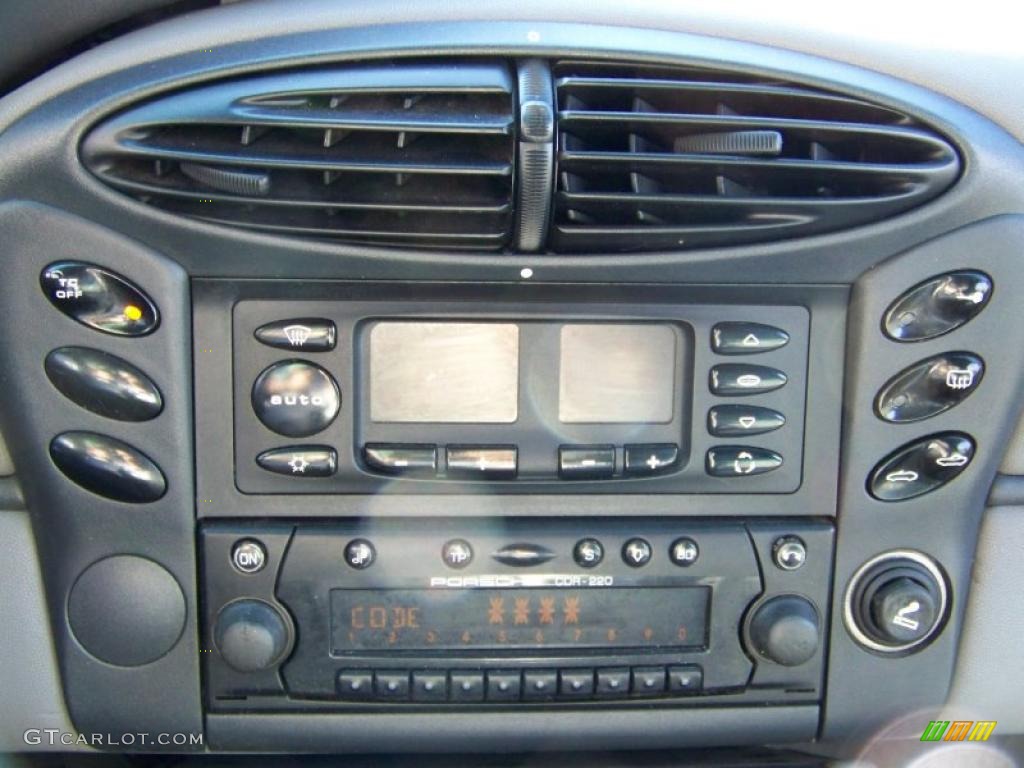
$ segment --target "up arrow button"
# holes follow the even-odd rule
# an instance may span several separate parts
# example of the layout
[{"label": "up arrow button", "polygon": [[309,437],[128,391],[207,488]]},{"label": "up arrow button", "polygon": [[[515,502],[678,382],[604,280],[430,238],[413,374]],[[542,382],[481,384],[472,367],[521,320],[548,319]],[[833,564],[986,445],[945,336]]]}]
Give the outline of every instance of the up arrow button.
[{"label": "up arrow button", "polygon": [[715,325],[712,330],[711,341],[713,352],[724,355],[737,355],[761,353],[781,348],[788,343],[790,337],[787,332],[776,327],[761,324],[745,322],[722,322]]}]

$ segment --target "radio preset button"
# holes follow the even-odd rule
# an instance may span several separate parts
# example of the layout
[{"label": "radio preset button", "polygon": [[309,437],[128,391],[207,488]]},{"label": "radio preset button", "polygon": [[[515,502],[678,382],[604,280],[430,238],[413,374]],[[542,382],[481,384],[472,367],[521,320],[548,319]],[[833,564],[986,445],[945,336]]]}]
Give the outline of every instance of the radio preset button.
[{"label": "radio preset button", "polygon": [[554,699],[557,693],[558,685],[558,673],[554,670],[542,670],[526,670],[523,675],[523,699],[530,701],[540,701]]},{"label": "radio preset button", "polygon": [[256,339],[265,345],[277,348],[314,352],[329,351],[335,349],[336,339],[336,327],[332,321],[324,319],[302,318],[304,319],[285,320],[268,323],[258,328],[254,334]]},{"label": "radio preset button", "polygon": [[596,675],[596,695],[601,698],[612,698],[628,695],[630,684],[630,668],[613,668],[611,669],[598,669]]},{"label": "radio preset button", "polygon": [[517,473],[517,448],[513,446],[497,446],[493,447],[477,446],[448,446],[447,451],[447,471],[449,476],[468,479],[490,480],[513,479]]},{"label": "radio preset button", "polygon": [[486,676],[486,697],[488,701],[498,701],[502,702],[519,701],[521,694],[521,673],[516,671],[487,671]]},{"label": "radio preset button", "polygon": [[576,543],[573,552],[574,560],[580,567],[587,568],[592,568],[597,566],[604,558],[604,548],[600,541],[594,538],[585,538]]},{"label": "radio preset button", "polygon": [[337,453],[332,447],[316,445],[272,449],[259,454],[256,459],[257,464],[264,470],[278,474],[301,478],[319,478],[333,476],[337,469]]},{"label": "radio preset button", "polygon": [[313,363],[299,360],[291,360],[273,364],[260,374],[253,387],[251,399],[253,408],[258,418],[268,429],[288,437],[307,437],[322,431],[331,424],[338,414],[341,404],[341,394],[333,377],[323,368]]},{"label": "radio preset button", "polygon": [[452,671],[450,676],[451,682],[449,700],[455,702],[479,702],[484,700],[484,672],[476,672]]},{"label": "radio preset button", "polygon": [[396,671],[379,671],[374,674],[374,686],[377,699],[387,700],[408,700],[410,696],[410,676],[408,672]]},{"label": "radio preset button", "polygon": [[699,557],[699,548],[696,542],[691,538],[687,537],[683,537],[678,539],[671,544],[669,552],[671,561],[676,565],[682,567],[687,567],[695,563]]},{"label": "radio preset button", "polygon": [[436,474],[437,458],[437,447],[432,445],[390,444],[366,444],[363,450],[364,461],[372,470],[386,474],[408,476],[415,475],[432,476]]},{"label": "radio preset button", "polygon": [[767,433],[780,428],[785,424],[785,418],[783,414],[773,409],[758,406],[740,405],[720,405],[710,409],[708,413],[708,431],[712,436],[723,437],[752,436]]},{"label": "radio preset button", "polygon": [[590,697],[594,691],[594,671],[590,669],[570,669],[559,671],[559,695],[566,698],[577,698]]},{"label": "radio preset button", "polygon": [[624,466],[626,475],[639,476],[647,476],[660,474],[671,471],[677,466],[679,459],[679,450],[677,444],[633,444],[624,446]]},{"label": "radio preset button", "polygon": [[376,558],[376,551],[372,543],[365,539],[360,538],[350,541],[345,548],[344,555],[346,563],[351,567],[358,570],[365,569],[372,565]]},{"label": "radio preset button", "polygon": [[629,566],[635,568],[643,567],[651,560],[652,554],[651,545],[645,539],[639,538],[632,538],[625,543],[622,550],[622,560]]},{"label": "radio preset button", "polygon": [[712,350],[718,354],[725,355],[737,355],[761,353],[781,348],[789,342],[789,334],[776,327],[751,322],[722,322],[715,325],[712,331]]},{"label": "radio preset button", "polygon": [[445,564],[452,568],[460,569],[469,565],[473,558],[473,550],[469,542],[462,539],[457,539],[446,542],[442,548],[442,558]]},{"label": "radio preset button", "polygon": [[266,550],[262,543],[253,539],[244,539],[235,543],[232,549],[231,560],[235,570],[245,574],[253,574],[262,570],[266,563]]},{"label": "radio preset button", "polygon": [[448,696],[447,683],[447,674],[443,672],[423,671],[417,671],[412,673],[412,700],[419,702],[441,702],[446,701]]},{"label": "radio preset button", "polygon": [[706,470],[709,475],[722,478],[743,477],[762,474],[775,470],[783,465],[783,457],[774,451],[762,448],[745,446],[719,446],[708,450],[706,458]]},{"label": "radio preset button", "polygon": [[668,689],[670,693],[688,695],[694,695],[700,693],[703,682],[703,672],[701,667],[696,665],[689,665],[685,666],[668,667]]},{"label": "radio preset button", "polygon": [[740,364],[720,364],[711,369],[710,378],[710,390],[713,394],[721,396],[745,396],[763,394],[779,389],[787,383],[788,378],[784,372],[767,366]]},{"label": "radio preset button", "polygon": [[631,693],[635,696],[646,696],[659,694],[664,692],[666,688],[666,669],[662,667],[633,667],[632,672],[632,680]]},{"label": "radio preset button", "polygon": [[337,676],[337,692],[342,698],[352,700],[365,700],[373,697],[373,677],[371,672],[367,670],[342,670]]},{"label": "radio preset button", "polygon": [[559,474],[561,478],[569,480],[584,480],[605,479],[610,477],[614,474],[615,466],[615,446],[560,446],[559,451]]}]

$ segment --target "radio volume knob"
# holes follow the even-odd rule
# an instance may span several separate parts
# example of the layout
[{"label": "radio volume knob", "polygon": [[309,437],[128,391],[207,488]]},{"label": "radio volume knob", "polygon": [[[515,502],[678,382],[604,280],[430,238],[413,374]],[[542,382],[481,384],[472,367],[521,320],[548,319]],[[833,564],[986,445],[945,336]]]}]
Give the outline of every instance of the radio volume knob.
[{"label": "radio volume knob", "polygon": [[277,608],[261,600],[251,599],[242,599],[230,603],[221,610],[217,617],[214,632],[214,640],[220,655],[229,666],[240,672],[255,672],[269,669],[283,660],[292,643],[292,636],[290,624]]},{"label": "radio volume knob", "polygon": [[784,666],[798,666],[812,659],[818,651],[820,640],[818,612],[810,601],[797,595],[784,595],[770,599],[757,608],[749,623],[749,637],[752,651],[758,656]]}]

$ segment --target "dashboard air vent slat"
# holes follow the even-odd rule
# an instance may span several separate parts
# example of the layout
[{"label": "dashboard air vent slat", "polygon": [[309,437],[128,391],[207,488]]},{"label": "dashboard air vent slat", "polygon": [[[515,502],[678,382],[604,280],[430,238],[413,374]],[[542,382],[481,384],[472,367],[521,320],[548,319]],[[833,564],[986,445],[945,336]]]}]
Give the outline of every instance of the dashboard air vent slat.
[{"label": "dashboard air vent slat", "polygon": [[127,110],[93,128],[82,145],[82,156],[89,169],[107,184],[155,207],[210,222],[262,231],[389,245],[498,249],[511,237],[514,152],[513,78],[506,64],[462,61],[322,69],[233,80],[177,92]]},{"label": "dashboard air vent slat", "polygon": [[557,183],[552,244],[555,251],[619,251],[727,246],[815,234],[877,221],[922,204],[948,188],[959,175],[959,157],[950,143],[926,126],[896,110],[828,92],[736,73],[605,62],[561,62],[554,67],[558,124]]}]

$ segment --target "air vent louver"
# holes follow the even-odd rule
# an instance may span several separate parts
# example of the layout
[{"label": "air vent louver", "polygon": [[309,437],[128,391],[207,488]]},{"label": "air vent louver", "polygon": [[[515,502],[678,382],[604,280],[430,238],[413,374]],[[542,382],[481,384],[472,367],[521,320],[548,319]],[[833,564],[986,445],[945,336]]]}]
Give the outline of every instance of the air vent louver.
[{"label": "air vent louver", "polygon": [[485,249],[502,249],[511,235],[514,151],[513,79],[506,65],[463,61],[455,63],[405,63],[393,66],[335,68],[239,79],[175,93],[128,110],[95,127],[81,148],[85,163],[102,181],[157,208],[205,220],[262,231],[384,245]]},{"label": "air vent louver", "polygon": [[555,66],[559,137],[558,174],[551,248],[556,251],[620,251],[693,248],[759,242],[820,233],[880,220],[932,199],[954,182],[959,172],[959,156],[948,142],[907,115],[862,101],[790,84],[709,71],[607,63],[563,62]]}]

